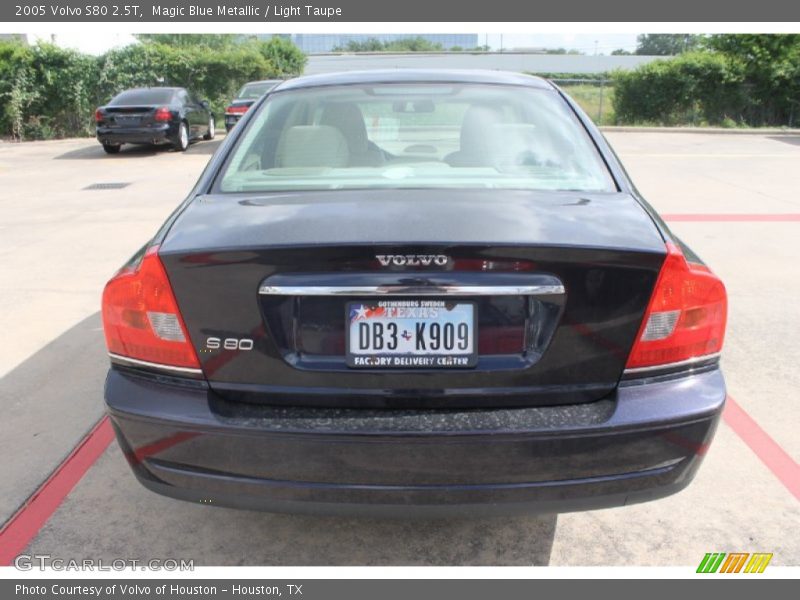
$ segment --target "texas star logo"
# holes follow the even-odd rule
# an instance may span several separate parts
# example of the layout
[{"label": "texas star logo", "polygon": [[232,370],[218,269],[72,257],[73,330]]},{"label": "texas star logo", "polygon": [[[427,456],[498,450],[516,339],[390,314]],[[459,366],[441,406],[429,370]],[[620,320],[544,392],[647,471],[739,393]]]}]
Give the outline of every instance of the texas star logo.
[{"label": "texas star logo", "polygon": [[385,316],[385,309],[382,307],[371,307],[363,304],[361,305],[353,305],[350,310],[350,317],[351,321],[368,320],[372,318],[379,318]]}]

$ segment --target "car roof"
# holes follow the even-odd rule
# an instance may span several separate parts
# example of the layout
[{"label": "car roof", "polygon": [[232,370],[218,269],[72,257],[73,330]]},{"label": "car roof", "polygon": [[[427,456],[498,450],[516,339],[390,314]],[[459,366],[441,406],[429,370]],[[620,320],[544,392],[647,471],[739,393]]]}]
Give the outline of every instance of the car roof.
[{"label": "car roof", "polygon": [[146,86],[144,87],[139,87],[124,89],[121,93],[135,91],[163,90],[177,91],[185,88],[180,87],[162,86]]},{"label": "car roof", "polygon": [[521,86],[552,90],[552,85],[542,78],[513,72],[470,69],[384,69],[377,70],[351,71],[304,76],[288,80],[276,87],[273,91],[277,91],[338,85],[399,83],[468,83]]},{"label": "car roof", "polygon": [[279,83],[283,81],[285,81],[281,79],[270,79],[266,80],[262,80],[250,81],[244,84],[244,86],[251,85],[270,83]]}]

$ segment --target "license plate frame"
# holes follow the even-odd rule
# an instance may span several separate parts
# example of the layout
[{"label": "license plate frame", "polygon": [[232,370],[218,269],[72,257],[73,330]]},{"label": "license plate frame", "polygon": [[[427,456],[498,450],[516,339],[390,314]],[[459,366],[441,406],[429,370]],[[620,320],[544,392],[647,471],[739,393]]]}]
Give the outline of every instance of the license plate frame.
[{"label": "license plate frame", "polygon": [[[428,370],[446,370],[474,368],[478,362],[478,344],[477,303],[473,300],[439,299],[426,297],[411,298],[350,300],[345,303],[345,357],[347,366],[356,369]],[[454,333],[458,328],[458,324],[466,322],[468,329],[468,351],[461,351],[457,348],[453,351],[407,352],[386,350],[369,352],[353,352],[352,343],[352,311],[364,307],[371,309],[388,308],[436,308],[443,309],[454,315],[453,310],[462,311],[468,306],[469,310],[468,319],[461,318],[456,321],[444,318],[400,317],[389,319],[378,316],[381,321],[423,321],[427,323],[438,322],[441,326],[445,323],[454,323]],[[413,335],[414,340],[406,339],[406,343],[416,344],[418,332],[405,330],[403,331]],[[444,337],[444,330],[442,326],[440,335]]]},{"label": "license plate frame", "polygon": [[123,126],[138,126],[141,122],[142,116],[138,114],[133,115],[117,115],[113,118],[116,125]]}]

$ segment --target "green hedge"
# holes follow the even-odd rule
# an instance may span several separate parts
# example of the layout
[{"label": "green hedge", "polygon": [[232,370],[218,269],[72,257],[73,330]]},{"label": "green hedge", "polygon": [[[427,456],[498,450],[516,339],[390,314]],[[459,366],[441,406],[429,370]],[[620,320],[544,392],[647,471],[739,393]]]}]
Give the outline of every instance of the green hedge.
[{"label": "green hedge", "polygon": [[219,115],[240,86],[246,81],[295,75],[303,71],[305,56],[292,43],[277,37],[266,41],[250,41],[221,49],[202,46],[175,46],[150,42],[113,50],[99,57],[90,56],[44,43],[29,47],[16,42],[0,42],[0,135],[17,139],[46,139],[93,134],[93,110],[119,92],[130,87],[168,85],[185,87],[211,102],[213,110]]},{"label": "green hedge", "polygon": [[632,71],[618,71],[613,74],[614,90],[613,103],[617,124],[647,124],[678,125],[682,124],[731,126],[746,125],[754,126],[791,124],[791,115],[785,111],[765,111],[764,107],[780,101],[779,94],[789,93],[789,89],[775,90],[770,94],[760,94],[748,77],[747,67],[743,61],[722,53],[705,51],[685,54],[670,60],[660,60],[643,65]]},{"label": "green hedge", "polygon": [[64,50],[49,44],[42,44],[31,48],[15,43],[2,43],[0,49],[0,133],[17,139],[62,137],[66,135],[83,134],[88,131],[88,124],[93,111],[98,70],[96,59],[70,50]]}]

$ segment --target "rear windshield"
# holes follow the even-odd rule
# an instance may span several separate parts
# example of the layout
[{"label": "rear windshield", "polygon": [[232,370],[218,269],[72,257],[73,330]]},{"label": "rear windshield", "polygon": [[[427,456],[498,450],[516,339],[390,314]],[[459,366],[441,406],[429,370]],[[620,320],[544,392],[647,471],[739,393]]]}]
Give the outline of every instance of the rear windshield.
[{"label": "rear windshield", "polygon": [[241,88],[236,97],[237,99],[256,100],[276,86],[280,82],[276,81],[272,82],[264,82],[247,84]]},{"label": "rear windshield", "polygon": [[149,89],[138,89],[125,91],[117,95],[109,102],[109,106],[122,105],[135,105],[142,104],[146,105],[155,104],[167,104],[171,101],[174,91],[170,89],[155,88]]},{"label": "rear windshield", "polygon": [[221,180],[220,191],[231,192],[382,188],[504,188],[546,190],[615,191],[613,180],[587,133],[564,100],[553,90],[508,86],[468,84],[384,84],[313,88],[273,93],[253,119],[235,147]]}]

